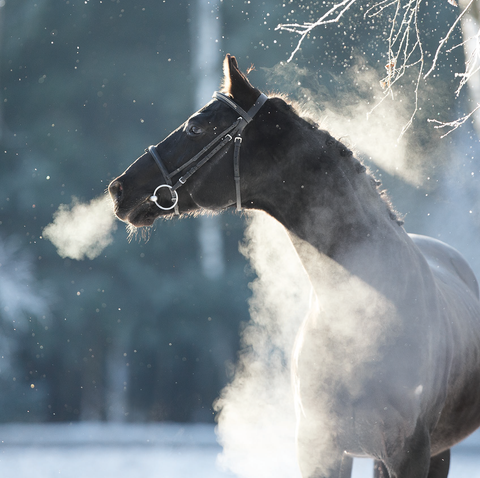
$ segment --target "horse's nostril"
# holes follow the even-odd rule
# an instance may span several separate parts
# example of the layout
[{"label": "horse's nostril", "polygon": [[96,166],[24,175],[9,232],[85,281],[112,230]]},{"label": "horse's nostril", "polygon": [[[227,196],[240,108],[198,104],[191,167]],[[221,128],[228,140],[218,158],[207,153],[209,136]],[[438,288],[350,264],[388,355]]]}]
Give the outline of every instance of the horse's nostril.
[{"label": "horse's nostril", "polygon": [[120,181],[116,180],[109,185],[108,189],[111,196],[114,201],[119,201],[123,193],[123,187]]}]

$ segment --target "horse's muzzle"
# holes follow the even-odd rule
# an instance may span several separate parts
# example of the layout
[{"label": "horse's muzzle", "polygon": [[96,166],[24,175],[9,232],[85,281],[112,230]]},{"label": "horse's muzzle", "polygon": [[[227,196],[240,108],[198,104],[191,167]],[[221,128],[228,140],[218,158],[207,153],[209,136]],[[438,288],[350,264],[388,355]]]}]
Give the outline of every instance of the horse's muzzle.
[{"label": "horse's muzzle", "polygon": [[110,195],[115,205],[120,201],[123,195],[123,186],[121,182],[118,178],[114,180],[109,184],[108,189]]}]

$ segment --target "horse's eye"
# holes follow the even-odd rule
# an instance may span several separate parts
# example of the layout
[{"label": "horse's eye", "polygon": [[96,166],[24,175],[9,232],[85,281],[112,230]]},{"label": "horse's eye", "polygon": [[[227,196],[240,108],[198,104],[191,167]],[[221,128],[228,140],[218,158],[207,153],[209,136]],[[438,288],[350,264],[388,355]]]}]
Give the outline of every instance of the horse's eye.
[{"label": "horse's eye", "polygon": [[187,134],[191,136],[197,136],[203,133],[205,131],[199,126],[194,124],[187,126]]}]

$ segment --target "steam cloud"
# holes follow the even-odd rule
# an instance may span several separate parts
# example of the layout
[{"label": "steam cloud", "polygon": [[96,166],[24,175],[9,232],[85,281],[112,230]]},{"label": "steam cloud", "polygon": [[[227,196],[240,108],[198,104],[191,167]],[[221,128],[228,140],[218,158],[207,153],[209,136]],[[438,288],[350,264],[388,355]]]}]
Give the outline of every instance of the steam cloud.
[{"label": "steam cloud", "polygon": [[64,258],[68,257],[77,260],[82,260],[86,257],[93,260],[113,241],[112,234],[116,228],[116,221],[113,213],[111,201],[107,195],[93,199],[87,204],[78,202],[75,198],[70,206],[62,204],[54,214],[54,220],[43,231],[43,237],[51,241],[55,246],[59,255]]},{"label": "steam cloud", "polygon": [[[345,71],[343,75],[331,78],[339,90],[334,93],[321,84],[315,73],[307,68],[299,67],[293,63],[280,63],[271,68],[262,68],[269,84],[273,84],[281,91],[289,92],[293,98],[297,99],[302,109],[310,116],[320,122],[320,126],[326,129],[334,136],[361,153],[390,174],[399,177],[413,185],[419,185],[423,182],[428,163],[421,144],[413,145],[402,139],[402,130],[410,120],[414,107],[415,93],[397,93],[395,98],[385,98],[383,102],[384,92],[380,85],[380,75],[372,68],[368,68],[360,57],[356,65]],[[442,94],[437,90],[435,96]]]},{"label": "steam cloud", "polygon": [[[295,244],[312,260],[308,276],[284,228],[266,213],[254,212],[251,217],[241,250],[257,274],[257,278],[251,285],[253,294],[249,304],[251,319],[242,332],[242,345],[233,381],[223,390],[215,409],[219,411],[217,433],[224,452],[219,456],[219,465],[241,478],[291,478],[300,476],[297,460],[295,437],[299,418],[311,428],[312,437],[315,441],[315,456],[301,455],[302,465],[313,472],[322,466],[327,474],[333,454],[331,435],[336,428],[335,418],[330,411],[330,384],[342,381],[352,396],[362,396],[365,375],[370,372],[362,370],[362,363],[378,359],[378,354],[385,344],[385,329],[390,327],[390,332],[397,332],[390,321],[395,321],[395,313],[387,299],[370,286],[306,243]],[[299,384],[301,378],[304,397],[318,405],[313,415],[306,415],[299,397],[293,392]],[[300,347],[302,347],[301,367],[309,372],[309,376],[297,377]],[[321,296],[317,297],[313,292],[311,280],[321,289]],[[313,341],[303,341],[313,336]]]},{"label": "steam cloud", "polygon": [[258,277],[251,285],[253,294],[249,304],[251,319],[244,329],[242,336],[242,348],[232,383],[224,389],[215,407],[220,411],[217,430],[219,442],[224,447],[219,459],[220,466],[233,472],[239,477],[253,477],[272,478],[300,476],[295,455],[295,413],[290,374],[291,355],[296,334],[309,307],[310,282],[283,227],[267,214],[255,211],[251,216],[241,251],[250,262]]}]

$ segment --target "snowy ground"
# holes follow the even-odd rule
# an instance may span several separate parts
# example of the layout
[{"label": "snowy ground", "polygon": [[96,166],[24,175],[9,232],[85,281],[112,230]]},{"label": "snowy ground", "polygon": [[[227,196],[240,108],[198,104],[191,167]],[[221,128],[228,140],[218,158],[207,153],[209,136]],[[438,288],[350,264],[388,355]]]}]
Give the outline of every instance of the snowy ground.
[{"label": "snowy ground", "polygon": [[[36,425],[0,424],[0,478],[51,478],[55,477],[72,478],[191,478],[225,478],[234,476],[218,469],[216,465],[216,457],[221,450],[216,441],[213,426],[204,425],[155,424],[137,425],[86,423],[72,424]],[[480,478],[480,433],[476,433],[453,449],[450,478]],[[353,478],[371,477],[371,462],[367,460],[355,460]]]}]

